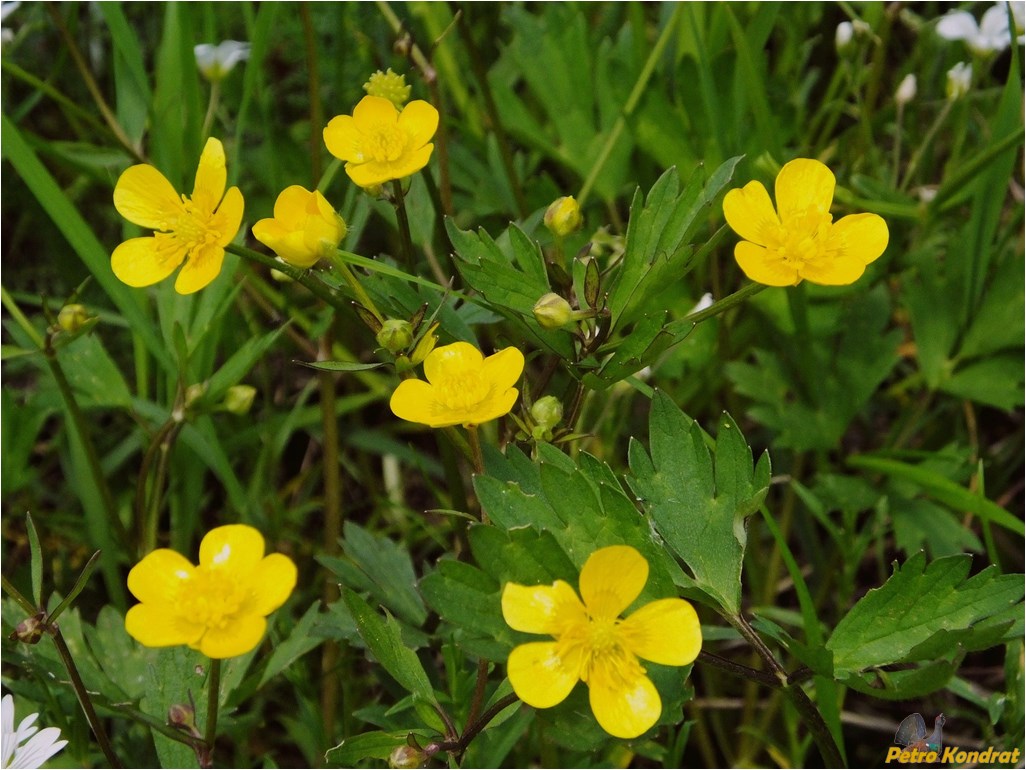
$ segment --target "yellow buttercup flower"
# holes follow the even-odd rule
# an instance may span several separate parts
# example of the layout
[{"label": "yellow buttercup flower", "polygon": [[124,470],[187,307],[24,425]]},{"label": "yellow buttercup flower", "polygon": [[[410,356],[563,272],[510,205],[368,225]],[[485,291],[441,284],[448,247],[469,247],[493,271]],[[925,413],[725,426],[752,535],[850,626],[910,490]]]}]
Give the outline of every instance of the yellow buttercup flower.
[{"label": "yellow buttercup flower", "polygon": [[347,228],[345,223],[319,191],[309,191],[297,184],[287,188],[279,194],[274,207],[274,217],[259,220],[252,228],[253,235],[287,262],[302,269],[310,267],[328,252],[334,250],[345,236]]},{"label": "yellow buttercup flower", "polygon": [[517,348],[509,347],[485,358],[477,348],[465,342],[458,342],[432,350],[423,363],[426,382],[415,379],[404,380],[392,394],[390,406],[394,414],[404,420],[426,424],[435,428],[457,425],[477,425],[510,413],[519,393],[513,386],[520,378],[525,363],[523,354]]},{"label": "yellow buttercup flower", "polygon": [[352,181],[363,188],[410,176],[426,166],[433,150],[433,144],[429,143],[437,129],[439,118],[437,110],[430,104],[421,100],[411,101],[400,113],[389,99],[367,95],[359,102],[351,116],[341,115],[332,119],[322,133],[330,154],[346,162],[345,169]]},{"label": "yellow buttercup flower", "polygon": [[296,584],[297,570],[292,560],[281,554],[264,555],[265,545],[262,535],[254,528],[244,525],[228,525],[213,529],[203,539],[200,546],[200,564],[195,566],[183,556],[169,549],[158,549],[149,554],[129,572],[128,588],[141,603],[130,608],[124,620],[127,632],[146,647],[186,645],[212,658],[221,659],[242,655],[258,645],[266,629],[266,617],[285,602]]},{"label": "yellow buttercup flower", "polygon": [[660,696],[637,658],[668,666],[684,666],[694,661],[701,648],[701,628],[694,608],[684,599],[668,598],[651,602],[624,619],[619,617],[641,593],[648,576],[648,561],[631,546],[610,546],[594,552],[583,566],[579,581],[581,600],[567,582],[557,581],[550,586],[524,586],[508,582],[502,593],[502,611],[507,624],[517,631],[551,635],[556,641],[526,643],[513,649],[508,660],[508,678],[519,699],[536,708],[548,708],[563,702],[580,679],[588,685],[591,708],[602,729],[618,738],[634,738],[646,732],[658,721],[662,708]]},{"label": "yellow buttercup flower", "polygon": [[225,192],[226,172],[224,148],[218,139],[209,138],[200,158],[192,196],[179,195],[164,175],[149,164],[131,166],[119,178],[114,191],[114,204],[119,213],[134,224],[157,231],[153,236],[129,239],[117,247],[112,256],[112,271],[122,282],[134,287],[149,286],[165,278],[186,261],[176,280],[175,289],[182,294],[190,294],[206,286],[220,273],[225,247],[233,240],[241,224],[244,206],[243,196],[236,186]]},{"label": "yellow buttercup flower", "polygon": [[781,169],[775,183],[776,211],[764,186],[755,180],[742,188],[729,191],[724,198],[723,209],[727,224],[744,239],[735,246],[735,258],[746,275],[753,281],[772,286],[796,285],[803,279],[821,285],[846,285],[852,283],[862,275],[867,265],[877,259],[886,248],[889,236],[887,224],[879,215],[869,213],[848,215],[834,223],[829,210],[833,199],[835,176],[824,164],[812,159],[794,159]]}]

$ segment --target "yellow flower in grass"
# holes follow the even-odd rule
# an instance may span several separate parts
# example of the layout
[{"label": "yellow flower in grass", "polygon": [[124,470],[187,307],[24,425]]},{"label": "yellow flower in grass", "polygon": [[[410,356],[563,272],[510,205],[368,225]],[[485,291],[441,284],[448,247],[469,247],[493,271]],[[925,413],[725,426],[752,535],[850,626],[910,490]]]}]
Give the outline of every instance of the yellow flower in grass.
[{"label": "yellow flower in grass", "polygon": [[200,546],[200,563],[197,567],[177,552],[167,549],[158,549],[149,554],[129,572],[128,588],[141,603],[130,608],[125,619],[126,631],[144,646],[155,647],[186,645],[212,658],[221,659],[245,654],[259,644],[266,629],[266,617],[285,602],[295,586],[298,572],[292,560],[281,554],[264,555],[265,541],[256,529],[245,525],[228,525],[213,529],[203,539]]},{"label": "yellow flower in grass", "polygon": [[564,701],[579,680],[588,684],[591,708],[602,729],[619,738],[635,738],[648,730],[658,721],[662,710],[661,698],[638,658],[673,667],[693,663],[701,648],[701,628],[694,608],[681,598],[667,598],[648,603],[623,620],[619,617],[639,596],[648,578],[648,562],[631,546],[610,546],[594,552],[584,565],[579,579],[580,599],[569,584],[558,580],[550,586],[524,586],[508,582],[502,593],[502,612],[507,623],[517,631],[551,635],[556,640],[523,644],[512,650],[507,665],[509,681],[519,698],[535,708],[550,708]]},{"label": "yellow flower in grass", "polygon": [[427,166],[434,146],[429,143],[437,129],[439,118],[437,110],[430,104],[421,100],[412,101],[399,111],[389,99],[368,95],[359,102],[351,116],[341,115],[332,119],[323,132],[324,141],[330,153],[346,163],[345,169],[352,181],[363,188],[410,176]]},{"label": "yellow flower in grass", "polygon": [[423,365],[427,382],[415,379],[404,380],[392,394],[390,406],[394,414],[404,420],[426,424],[434,428],[458,425],[477,425],[510,413],[519,393],[513,386],[519,379],[524,367],[524,356],[517,348],[509,347],[485,358],[477,348],[465,342],[457,342],[433,350],[426,358]]},{"label": "yellow flower in grass", "polygon": [[835,185],[835,176],[824,164],[812,159],[794,159],[781,169],[775,183],[776,211],[764,186],[756,181],[726,193],[723,204],[724,217],[732,229],[744,239],[735,246],[735,258],[746,275],[753,281],[772,286],[796,285],[803,279],[822,285],[850,285],[862,275],[867,265],[877,259],[886,248],[889,236],[887,224],[879,215],[869,213],[848,215],[834,223],[830,211]]},{"label": "yellow flower in grass", "polygon": [[123,172],[114,189],[114,204],[119,213],[134,224],[157,231],[153,236],[129,239],[117,247],[112,256],[112,270],[121,281],[135,288],[160,282],[186,261],[176,280],[175,289],[182,294],[190,294],[206,286],[220,273],[225,247],[233,240],[241,224],[244,206],[243,196],[236,186],[225,192],[226,172],[224,148],[218,139],[209,138],[200,158],[192,196],[179,195],[160,171],[148,164],[135,165]]},{"label": "yellow flower in grass", "polygon": [[279,194],[274,207],[274,217],[259,220],[252,228],[253,235],[287,262],[299,268],[309,268],[328,252],[333,251],[345,236],[347,228],[345,223],[319,191],[309,191],[297,184],[287,188]]}]

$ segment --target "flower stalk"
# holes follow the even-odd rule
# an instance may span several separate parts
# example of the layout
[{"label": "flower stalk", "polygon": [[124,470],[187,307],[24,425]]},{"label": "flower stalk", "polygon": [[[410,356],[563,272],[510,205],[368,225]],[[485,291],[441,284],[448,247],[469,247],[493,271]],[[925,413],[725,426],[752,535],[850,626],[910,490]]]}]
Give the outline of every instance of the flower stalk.
[{"label": "flower stalk", "polygon": [[203,767],[211,768],[215,744],[218,718],[221,671],[222,660],[214,658],[210,662],[208,682],[207,720],[204,735],[204,751],[201,761]]}]

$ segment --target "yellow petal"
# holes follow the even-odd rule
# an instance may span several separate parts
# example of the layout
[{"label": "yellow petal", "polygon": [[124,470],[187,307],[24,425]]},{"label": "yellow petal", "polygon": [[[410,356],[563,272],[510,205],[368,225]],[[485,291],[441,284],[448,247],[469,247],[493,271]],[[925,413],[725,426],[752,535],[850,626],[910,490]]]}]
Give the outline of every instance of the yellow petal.
[{"label": "yellow petal", "polygon": [[227,245],[233,241],[241,225],[244,209],[244,202],[242,194],[238,187],[233,187],[228,190],[216,212],[209,222],[210,228],[218,232],[221,236],[216,240],[217,245],[222,247]]},{"label": "yellow petal", "polygon": [[254,603],[252,607],[257,614],[265,616],[279,608],[290,596],[297,582],[297,567],[291,559],[281,553],[274,553],[263,558],[249,577]]},{"label": "yellow petal", "polygon": [[406,152],[398,159],[389,164],[389,179],[401,179],[411,176],[425,167],[428,163],[433,150],[433,144],[427,144],[414,150]]},{"label": "yellow petal", "polygon": [[616,676],[592,676],[589,682],[589,697],[592,710],[600,726],[608,733],[616,737],[627,739],[638,737],[655,725],[661,715],[662,707],[660,696],[649,678],[642,674],[628,681]]},{"label": "yellow petal", "polygon": [[782,168],[777,177],[775,185],[775,194],[778,214],[785,227],[789,227],[792,222],[803,220],[810,207],[821,214],[829,213],[835,186],[835,177],[828,167],[816,160],[799,158],[791,161]]},{"label": "yellow petal", "polygon": [[456,376],[466,371],[479,371],[482,367],[483,357],[480,351],[471,344],[461,341],[444,346],[436,348],[428,355],[423,364],[425,376],[430,383],[438,382],[448,377]]},{"label": "yellow petal", "polygon": [[247,525],[225,525],[212,530],[202,539],[200,547],[200,567],[232,570],[240,574],[248,574],[262,562],[265,550],[264,538],[258,530]]},{"label": "yellow petal", "polygon": [[796,285],[800,280],[796,266],[789,265],[781,258],[772,256],[764,247],[746,241],[742,241],[736,244],[734,252],[736,260],[748,278],[756,282],[771,286],[789,286]]},{"label": "yellow petal", "polygon": [[433,389],[429,384],[423,381],[414,379],[408,379],[401,382],[392,395],[390,401],[390,407],[393,413],[400,419],[440,427],[434,423],[439,416]]},{"label": "yellow petal", "polygon": [[124,170],[116,185],[113,196],[114,205],[118,212],[129,221],[143,227],[166,231],[172,230],[175,219],[184,211],[180,197],[166,177],[151,165],[136,165]]},{"label": "yellow petal", "polygon": [[361,187],[368,187],[383,184],[391,180],[401,178],[401,174],[396,174],[394,163],[375,161],[371,161],[364,163],[348,162],[345,167],[347,174],[354,183]]},{"label": "yellow petal", "polygon": [[521,351],[514,347],[508,347],[484,359],[483,365],[485,377],[499,391],[504,391],[517,383],[520,378],[524,368],[525,360]]},{"label": "yellow petal", "polygon": [[175,288],[178,293],[185,295],[193,293],[205,287],[218,276],[223,262],[224,248],[216,244],[209,244],[193,250],[186,264],[179,273],[176,279]]},{"label": "yellow petal", "polygon": [[225,155],[223,145],[218,139],[212,137],[207,140],[199,161],[192,198],[192,202],[207,212],[212,212],[224,194],[227,176]]},{"label": "yellow petal", "polygon": [[828,252],[836,256],[847,256],[866,265],[874,261],[882,255],[888,244],[889,232],[887,224],[879,215],[869,213],[845,216],[833,224],[829,232],[826,248]]},{"label": "yellow petal", "polygon": [[267,218],[257,221],[252,227],[252,233],[256,239],[277,253],[276,243],[285,238],[289,233],[280,220],[271,218]]},{"label": "yellow petal", "polygon": [[492,395],[468,413],[454,416],[460,418],[454,424],[480,425],[508,414],[512,410],[519,394],[518,389],[510,388],[504,391]]},{"label": "yellow petal", "polygon": [[116,277],[124,283],[133,287],[142,287],[152,285],[167,277],[180,265],[186,254],[186,248],[174,248],[174,242],[164,234],[160,237],[147,237],[131,239],[120,244],[113,253],[111,259],[111,268]]},{"label": "yellow petal", "polygon": [[741,237],[756,244],[766,245],[774,232],[779,228],[780,222],[765,187],[760,182],[752,181],[742,188],[730,190],[724,197],[723,212],[728,225]]},{"label": "yellow petal", "polygon": [[152,604],[136,604],[128,610],[125,619],[125,627],[128,634],[146,647],[160,647],[180,645],[193,645],[199,640],[205,629],[203,625],[192,622],[176,613],[165,604]]},{"label": "yellow petal", "polygon": [[159,549],[150,553],[130,570],[127,582],[130,591],[140,602],[172,604],[176,601],[182,586],[193,577],[195,569],[188,559],[173,550]]},{"label": "yellow petal", "polygon": [[361,146],[361,135],[353,118],[347,115],[340,115],[332,119],[325,128],[322,134],[326,147],[332,155],[344,161],[360,161],[364,158]]},{"label": "yellow petal", "polygon": [[213,659],[222,659],[238,656],[250,651],[260,643],[266,629],[267,621],[259,615],[234,616],[223,628],[209,628],[200,641],[199,648],[202,653]]},{"label": "yellow petal", "polygon": [[525,586],[509,582],[504,587],[501,600],[503,616],[507,624],[515,630],[529,633],[546,634],[557,636],[569,625],[588,622],[585,610],[573,589],[567,582],[559,580],[551,585]]},{"label": "yellow petal", "polygon": [[610,619],[617,617],[639,596],[647,580],[649,567],[644,557],[634,547],[618,545],[600,549],[591,554],[582,569],[580,576],[580,593],[588,612],[594,617]]},{"label": "yellow petal", "polygon": [[859,279],[865,271],[866,267],[864,263],[857,259],[849,256],[832,258],[822,256],[818,259],[806,261],[799,269],[799,274],[801,278],[816,284],[834,286],[849,285]]},{"label": "yellow petal", "polygon": [[312,194],[302,186],[294,185],[285,189],[278,195],[274,207],[274,218],[287,226],[291,229],[299,227],[308,214],[308,210]]},{"label": "yellow petal", "polygon": [[549,708],[562,702],[569,694],[579,679],[580,662],[578,657],[566,661],[559,655],[557,642],[537,642],[517,646],[510,654],[507,665],[508,677],[515,693],[523,701],[534,708]]},{"label": "yellow petal", "polygon": [[407,148],[413,150],[421,147],[431,140],[437,129],[439,121],[439,114],[434,106],[424,100],[415,100],[407,104],[400,114],[398,122],[399,127],[408,137]]},{"label": "yellow petal", "polygon": [[630,615],[617,629],[629,650],[639,657],[663,665],[682,666],[693,662],[701,648],[702,639],[699,619],[691,604],[679,598],[669,598],[651,602]]},{"label": "yellow petal", "polygon": [[362,98],[353,111],[353,117],[358,127],[362,130],[382,124],[394,126],[398,123],[399,112],[391,101],[382,97],[368,95]]}]

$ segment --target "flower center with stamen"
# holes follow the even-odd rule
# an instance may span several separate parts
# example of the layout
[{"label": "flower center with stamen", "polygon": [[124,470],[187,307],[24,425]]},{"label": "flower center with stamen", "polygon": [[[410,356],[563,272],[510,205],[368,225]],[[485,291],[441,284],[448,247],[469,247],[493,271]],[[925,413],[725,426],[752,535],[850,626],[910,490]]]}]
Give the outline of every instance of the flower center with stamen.
[{"label": "flower center with stamen", "polygon": [[799,268],[805,264],[816,260],[824,254],[827,240],[833,217],[828,213],[823,213],[814,207],[809,207],[804,213],[773,229],[768,240],[767,246],[770,252],[789,266]]},{"label": "flower center with stamen", "polygon": [[406,137],[397,125],[378,124],[365,134],[363,145],[363,156],[369,160],[380,162],[392,162],[398,160],[401,156],[405,147]]},{"label": "flower center with stamen", "polygon": [[446,377],[434,386],[438,401],[447,409],[453,411],[465,411],[473,409],[485,401],[491,390],[491,383],[484,378],[482,373],[478,371],[466,371],[459,374]]},{"label": "flower center with stamen", "polygon": [[178,601],[179,613],[193,623],[200,624],[208,628],[224,628],[235,619],[246,599],[246,592],[231,575],[222,570],[199,567],[196,571],[192,579],[184,586]]}]

